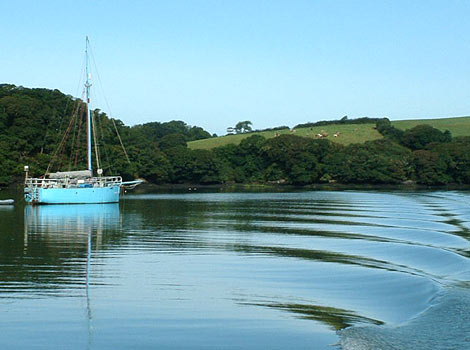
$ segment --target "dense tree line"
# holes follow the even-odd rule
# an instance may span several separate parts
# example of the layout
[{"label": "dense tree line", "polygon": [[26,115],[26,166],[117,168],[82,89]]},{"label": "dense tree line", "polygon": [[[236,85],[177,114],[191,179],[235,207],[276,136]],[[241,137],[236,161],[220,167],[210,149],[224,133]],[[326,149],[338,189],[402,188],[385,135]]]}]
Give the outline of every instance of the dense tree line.
[{"label": "dense tree line", "polygon": [[[409,181],[427,185],[439,185],[451,183],[470,184],[470,137],[453,138],[448,131],[442,132],[427,125],[420,125],[405,131],[394,128],[388,119],[375,119],[378,131],[385,137],[379,140],[345,146],[322,139],[312,139],[288,134],[268,139],[258,135],[249,136],[238,145],[231,144],[210,150],[192,150],[187,147],[188,141],[212,137],[200,127],[190,126],[180,120],[163,123],[154,122],[130,127],[117,120],[113,120],[97,109],[94,114],[97,121],[96,131],[105,174],[121,174],[125,178],[143,178],[153,183],[183,183],[206,184],[241,183],[283,183],[297,185],[333,182],[351,184],[397,184]],[[76,119],[74,125],[67,121],[75,110],[83,107],[82,102],[55,90],[22,88],[11,85],[0,85],[0,186],[22,181],[24,164],[29,164],[33,175],[42,176],[49,165],[70,169],[84,167],[86,158],[77,155],[85,143],[84,136],[77,133],[81,126],[80,119]],[[63,143],[61,153],[57,152],[57,147],[63,140],[62,135],[68,131],[73,142]],[[119,140],[114,136],[117,129],[127,150],[127,155],[122,151]],[[343,118],[343,122],[354,123]]]},{"label": "dense tree line", "polygon": [[[84,169],[86,165],[86,154],[85,107],[82,101],[55,90],[26,88],[9,84],[0,84],[0,170],[0,185],[6,185],[21,181],[24,175],[22,167],[26,164],[30,166],[32,176],[42,176],[49,167],[49,171]],[[162,147],[174,137],[180,138],[183,145],[188,141],[212,137],[208,132],[197,126],[190,126],[182,121],[154,122],[130,127],[126,126],[119,120],[113,120],[97,108],[94,112],[96,140],[99,145],[102,163],[105,174],[122,174],[124,178],[144,177],[151,182],[167,178],[166,165],[169,161],[159,148],[160,141]],[[117,133],[121,136],[127,151],[127,156],[121,146]],[[127,158],[133,161],[128,162]]]},{"label": "dense tree line", "polygon": [[367,124],[376,123],[384,118],[377,118],[363,117],[351,119],[348,118],[348,116],[345,116],[338,120],[319,121],[317,122],[310,122],[296,125],[293,129],[301,128],[314,127],[330,125],[342,125],[363,124]]}]

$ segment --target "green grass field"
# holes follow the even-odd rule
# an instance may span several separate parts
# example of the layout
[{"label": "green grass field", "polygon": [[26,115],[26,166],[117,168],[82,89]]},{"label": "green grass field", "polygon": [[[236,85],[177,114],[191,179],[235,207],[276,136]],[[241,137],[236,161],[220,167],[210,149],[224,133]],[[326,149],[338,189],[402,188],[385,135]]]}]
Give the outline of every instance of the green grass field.
[{"label": "green grass field", "polygon": [[[192,149],[209,149],[229,144],[238,144],[245,138],[255,135],[261,135],[267,138],[271,138],[275,136],[275,134],[291,134],[304,137],[316,138],[316,135],[324,131],[328,134],[327,140],[328,139],[341,144],[360,143],[367,141],[378,139],[382,137],[374,128],[376,124],[359,124],[355,125],[331,125],[309,128],[300,128],[293,131],[286,129],[274,131],[258,132],[224,136],[213,138],[194,141],[188,143],[188,147]],[[333,135],[339,132],[339,136],[335,137]]]},{"label": "green grass field", "polygon": [[429,119],[413,120],[408,120],[392,121],[392,125],[400,129],[404,130],[409,129],[417,125],[422,124],[427,124],[442,131],[449,130],[453,137],[462,136],[470,136],[470,117],[456,117],[452,118]]},{"label": "green grass field", "polygon": [[[309,128],[300,128],[293,131],[288,129],[273,131],[257,132],[253,133],[232,135],[194,141],[188,143],[189,149],[209,149],[229,144],[238,144],[244,139],[253,135],[261,135],[267,138],[271,138],[278,134],[291,134],[305,137],[314,138],[323,131],[329,134],[327,139],[345,145],[353,143],[361,143],[374,140],[379,139],[383,136],[375,130],[375,124],[352,124],[342,125],[341,124]],[[414,120],[408,120],[392,121],[392,125],[400,129],[406,130],[420,124],[428,124],[442,131],[449,130],[454,137],[459,136],[470,136],[470,117],[457,117],[453,118],[430,119]],[[332,136],[339,131],[339,137]]]}]

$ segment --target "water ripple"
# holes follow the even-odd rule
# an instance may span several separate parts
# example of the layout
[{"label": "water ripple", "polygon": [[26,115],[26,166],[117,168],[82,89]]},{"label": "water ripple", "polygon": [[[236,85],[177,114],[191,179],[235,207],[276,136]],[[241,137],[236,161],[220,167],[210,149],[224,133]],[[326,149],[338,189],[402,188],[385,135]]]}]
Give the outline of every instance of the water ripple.
[{"label": "water ripple", "polygon": [[[68,336],[56,338],[58,348],[84,348],[70,345],[68,339],[83,339],[82,321],[86,320],[89,348],[161,347],[223,347],[228,339],[234,339],[234,348],[311,348],[312,344],[327,350],[337,340],[344,349],[427,349],[468,348],[468,303],[470,292],[470,220],[468,214],[469,192],[398,192],[322,191],[282,193],[214,193],[126,195],[120,205],[19,207],[0,211],[0,308],[8,317],[0,318],[0,346],[15,344],[20,328],[47,343],[46,334],[52,334],[60,323]],[[22,347],[33,346],[21,337]],[[175,343],[163,342],[171,334]]]}]

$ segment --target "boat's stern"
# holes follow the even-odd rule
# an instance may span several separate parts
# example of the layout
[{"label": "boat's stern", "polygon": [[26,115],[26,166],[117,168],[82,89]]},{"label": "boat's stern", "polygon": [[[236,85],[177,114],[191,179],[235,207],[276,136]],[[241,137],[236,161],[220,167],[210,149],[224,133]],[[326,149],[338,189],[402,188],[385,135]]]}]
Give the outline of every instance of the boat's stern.
[{"label": "boat's stern", "polygon": [[39,203],[40,201],[40,188],[32,186],[28,186],[26,183],[24,190],[24,198],[26,203],[31,204]]}]

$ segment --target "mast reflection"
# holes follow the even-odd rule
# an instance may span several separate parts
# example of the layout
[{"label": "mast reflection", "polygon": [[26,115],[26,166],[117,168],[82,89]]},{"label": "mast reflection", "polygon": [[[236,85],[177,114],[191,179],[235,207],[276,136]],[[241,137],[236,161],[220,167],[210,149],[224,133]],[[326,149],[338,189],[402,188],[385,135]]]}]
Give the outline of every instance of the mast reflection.
[{"label": "mast reflection", "polygon": [[[90,298],[90,288],[92,251],[102,249],[103,241],[103,233],[107,231],[115,231],[121,227],[121,216],[118,202],[109,204],[65,205],[33,206],[25,206],[24,217],[24,256],[31,255],[30,249],[37,249],[37,245],[46,246],[48,250],[55,250],[57,255],[67,257],[61,260],[63,264],[66,260],[73,260],[73,267],[68,263],[64,264],[75,270],[82,269],[76,264],[78,255],[82,257],[86,246],[86,266],[82,266],[85,273],[84,283],[86,302],[86,313],[88,328],[89,347],[92,340],[92,312]],[[67,271],[61,272],[66,275]]]}]

